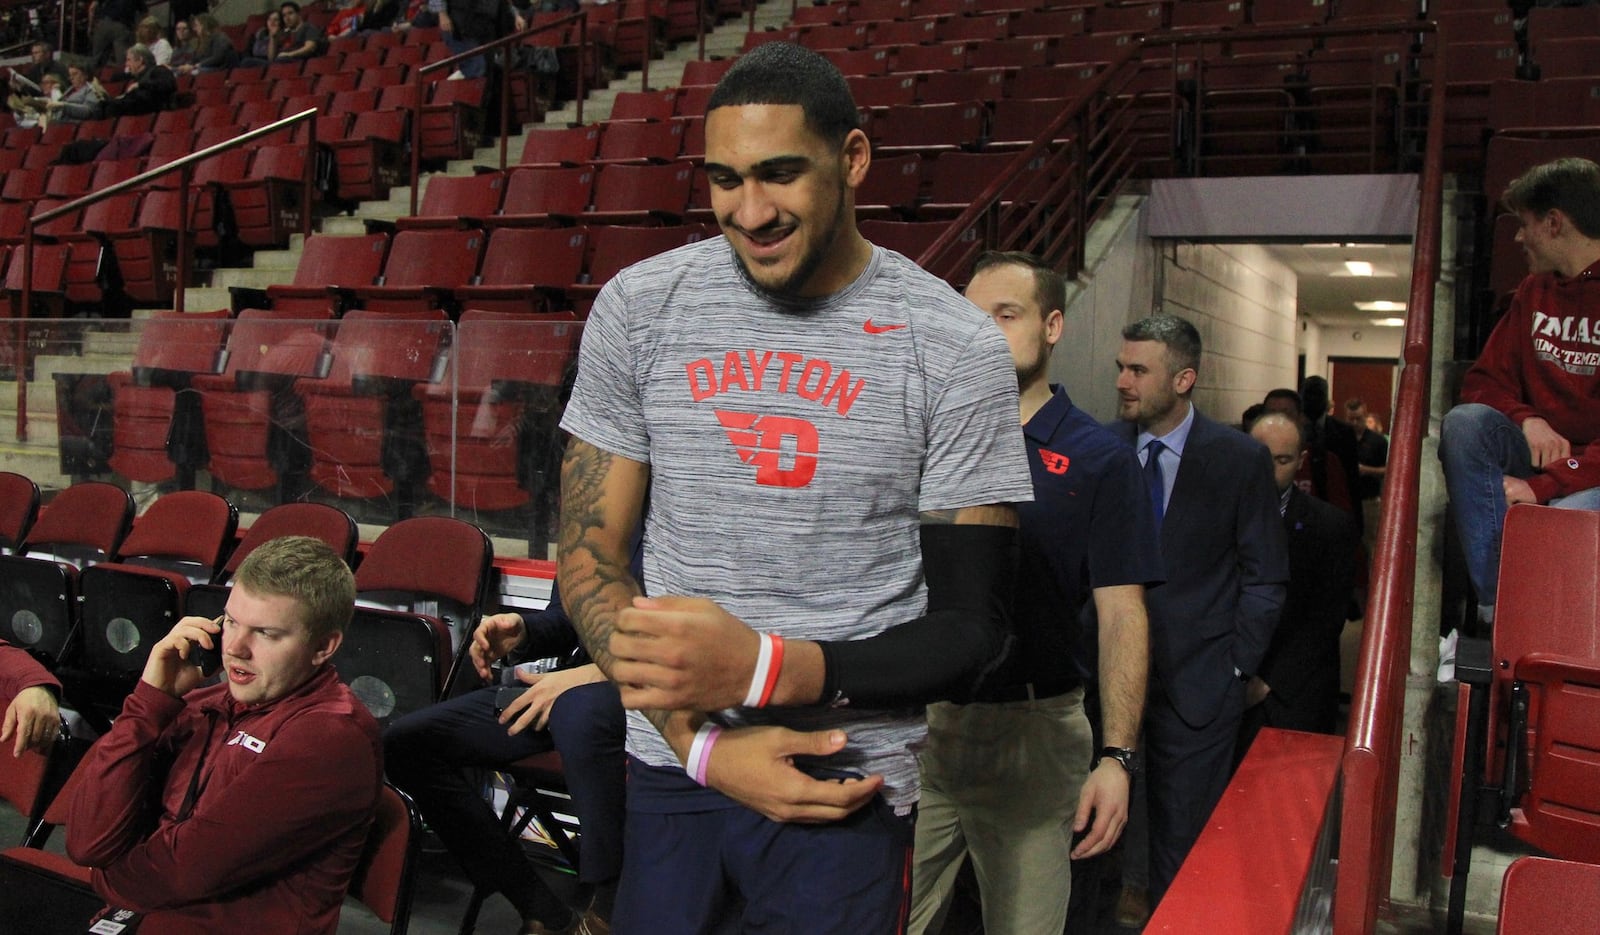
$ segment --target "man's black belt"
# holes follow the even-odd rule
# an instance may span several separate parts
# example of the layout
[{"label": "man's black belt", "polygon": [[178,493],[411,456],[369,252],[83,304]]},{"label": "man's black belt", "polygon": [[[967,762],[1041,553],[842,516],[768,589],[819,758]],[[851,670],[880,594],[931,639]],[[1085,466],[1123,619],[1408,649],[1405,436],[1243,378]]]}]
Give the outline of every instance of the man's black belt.
[{"label": "man's black belt", "polygon": [[1082,680],[1075,678],[1064,678],[998,686],[985,686],[978,691],[972,701],[978,703],[1002,703],[1031,700],[1043,700],[1064,694],[1080,687]]}]

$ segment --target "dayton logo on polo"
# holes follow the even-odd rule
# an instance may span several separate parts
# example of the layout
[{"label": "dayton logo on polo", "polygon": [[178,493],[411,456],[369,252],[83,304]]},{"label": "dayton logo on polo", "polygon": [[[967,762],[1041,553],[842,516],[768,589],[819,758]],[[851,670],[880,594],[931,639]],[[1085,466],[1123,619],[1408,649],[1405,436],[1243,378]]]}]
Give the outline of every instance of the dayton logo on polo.
[{"label": "dayton logo on polo", "polygon": [[816,427],[809,422],[794,418],[719,410],[714,411],[741,460],[756,467],[756,484],[763,486],[798,488],[809,484],[816,472],[820,439]]}]

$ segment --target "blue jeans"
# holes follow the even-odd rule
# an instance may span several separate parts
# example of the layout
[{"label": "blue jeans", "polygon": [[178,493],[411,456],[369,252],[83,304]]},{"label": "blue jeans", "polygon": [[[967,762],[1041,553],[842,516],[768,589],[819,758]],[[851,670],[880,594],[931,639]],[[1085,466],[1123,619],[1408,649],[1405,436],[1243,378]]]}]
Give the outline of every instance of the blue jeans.
[{"label": "blue jeans", "polygon": [[[1496,601],[1502,530],[1507,508],[1503,486],[1503,476],[1526,478],[1534,473],[1529,449],[1522,429],[1503,413],[1483,404],[1462,404],[1450,410],[1443,420],[1439,450],[1452,511],[1465,554],[1469,577],[1481,607],[1492,607]],[[1592,488],[1550,500],[1548,505],[1564,509],[1600,510],[1600,488]]]}]

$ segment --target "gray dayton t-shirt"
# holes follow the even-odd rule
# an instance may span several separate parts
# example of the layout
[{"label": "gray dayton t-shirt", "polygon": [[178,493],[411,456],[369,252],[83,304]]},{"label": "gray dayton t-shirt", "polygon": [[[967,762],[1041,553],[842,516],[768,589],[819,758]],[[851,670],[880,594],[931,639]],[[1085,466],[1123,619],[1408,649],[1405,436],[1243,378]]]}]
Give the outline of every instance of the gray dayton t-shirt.
[{"label": "gray dayton t-shirt", "polygon": [[[860,639],[921,615],[926,605],[919,546],[919,512],[1032,499],[1018,412],[1014,367],[1001,331],[964,298],[899,254],[877,248],[863,274],[841,293],[803,305],[782,305],[752,287],[737,266],[726,239],[719,237],[669,252],[626,269],[603,288],[586,325],[575,388],[562,427],[599,448],[651,466],[651,498],[644,543],[644,587],[649,594],[708,597],[759,631],[812,640]],[[779,723],[799,730],[844,729],[850,740],[828,766],[885,775],[887,801],[902,808],[918,799],[917,747],[926,733],[922,710],[814,707],[725,710],[718,719],[728,724]],[[652,766],[679,766],[677,758],[642,714],[629,712],[627,750]]]}]

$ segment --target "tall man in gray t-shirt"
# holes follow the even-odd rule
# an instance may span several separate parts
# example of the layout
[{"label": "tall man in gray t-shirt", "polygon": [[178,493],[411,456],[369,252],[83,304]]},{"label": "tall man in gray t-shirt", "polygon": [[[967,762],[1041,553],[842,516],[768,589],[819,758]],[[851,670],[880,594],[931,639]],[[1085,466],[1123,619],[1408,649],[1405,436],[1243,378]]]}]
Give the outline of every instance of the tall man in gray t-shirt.
[{"label": "tall man in gray t-shirt", "polygon": [[[999,329],[951,289],[900,255],[871,246],[855,228],[852,202],[871,159],[846,82],[826,59],[792,45],[772,42],[742,57],[708,101],[706,168],[723,237],[683,248],[626,269],[602,289],[586,329],[577,382],[562,426],[574,434],[563,467],[560,582],[568,607],[596,662],[618,683],[629,709],[629,806],[623,877],[613,924],[617,931],[699,932],[742,902],[743,923],[772,931],[893,932],[903,911],[918,775],[913,750],[926,733],[921,704],[969,688],[1005,643],[1004,612],[1016,542],[1013,502],[1031,499],[1009,351]],[[643,583],[627,573],[629,537],[649,495]]]}]

